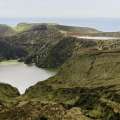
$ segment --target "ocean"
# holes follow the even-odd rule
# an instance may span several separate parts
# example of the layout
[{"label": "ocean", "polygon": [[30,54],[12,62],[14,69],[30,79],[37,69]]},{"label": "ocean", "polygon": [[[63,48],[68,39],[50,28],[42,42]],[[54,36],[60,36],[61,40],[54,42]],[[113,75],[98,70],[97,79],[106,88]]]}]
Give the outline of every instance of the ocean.
[{"label": "ocean", "polygon": [[23,24],[23,22],[36,23],[56,23],[64,25],[75,26],[86,27],[90,27],[95,28],[99,30],[107,32],[108,30],[108,32],[115,31],[113,32],[118,31],[120,31],[120,18],[0,18],[0,24],[5,24],[14,26],[15,25],[22,22]]}]

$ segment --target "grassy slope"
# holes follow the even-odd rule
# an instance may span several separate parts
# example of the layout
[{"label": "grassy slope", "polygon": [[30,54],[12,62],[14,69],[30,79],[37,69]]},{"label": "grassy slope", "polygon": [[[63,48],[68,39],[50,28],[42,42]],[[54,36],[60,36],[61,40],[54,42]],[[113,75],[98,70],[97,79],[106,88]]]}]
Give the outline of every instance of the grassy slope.
[{"label": "grassy slope", "polygon": [[119,63],[120,57],[120,51],[104,51],[102,52],[92,52],[81,55],[74,56],[63,65],[60,70],[56,76],[49,79],[47,81],[41,82],[32,87],[27,90],[25,96],[29,97],[27,98],[37,99],[45,101],[53,101],[55,102],[64,104],[64,106],[69,108],[76,107],[81,107],[85,115],[90,117],[91,118],[104,120],[109,119],[107,120],[116,119],[120,117],[120,113],[119,109],[120,105],[120,78],[119,73],[120,67]]},{"label": "grassy slope", "polygon": [[26,23],[21,23],[17,24],[17,26],[15,26],[14,30],[17,32],[21,32],[26,31],[32,28],[34,26],[32,24]]},{"label": "grassy slope", "polygon": [[90,33],[88,34],[94,33],[98,33],[102,32],[98,30],[93,28],[83,27],[76,27],[72,26],[58,25],[53,25],[61,31],[66,32],[67,32],[68,35],[74,34],[72,35],[76,34],[77,36],[77,34],[80,35],[84,34],[82,35],[87,34]]},{"label": "grassy slope", "polygon": [[82,27],[68,26],[56,24],[52,23],[54,24],[50,23],[19,23],[15,28],[17,31],[22,32],[30,29],[36,26],[43,25],[52,26],[60,30],[61,31],[71,32],[80,33],[96,33],[101,32],[97,30],[97,29],[85,27]]},{"label": "grassy slope", "polygon": [[[120,51],[99,51],[92,50],[90,52],[88,48],[92,48],[96,47],[96,42],[68,37],[69,38],[64,38],[60,31],[62,28],[57,28],[52,25],[47,26],[45,25],[37,25],[28,30],[11,37],[15,44],[16,45],[20,45],[20,47],[25,48],[31,54],[29,54],[38,65],[39,66],[41,62],[40,58],[44,58],[42,62],[43,64],[48,63],[47,67],[55,63],[61,65],[61,60],[63,64],[64,63],[57,75],[43,82],[40,82],[34,86],[29,88],[24,95],[19,97],[17,103],[13,108],[8,110],[4,112],[0,112],[0,119],[4,120],[8,119],[9,120],[22,120],[20,119],[26,120],[31,118],[33,120],[39,119],[62,120],[70,120],[70,118],[77,119],[75,114],[77,111],[77,115],[82,116],[82,112],[86,120],[89,118],[93,119],[108,120],[116,120],[120,118],[120,90],[119,92],[120,86],[120,78],[119,74],[120,66],[119,62],[120,58]],[[64,118],[66,116],[65,114],[69,114],[68,119]],[[70,27],[67,31],[71,32]],[[61,111],[65,112],[64,116]],[[56,112],[59,113],[52,114]],[[74,116],[69,116],[70,114]]]},{"label": "grassy slope", "polygon": [[4,111],[7,107],[12,107],[10,106],[16,103],[15,101],[17,100],[15,100],[17,96],[18,97],[20,95],[17,89],[11,86],[11,85],[0,83],[0,112]]},{"label": "grassy slope", "polygon": [[[76,119],[82,116],[81,120],[86,120],[90,119],[99,120],[97,119],[104,120],[115,120],[119,119],[120,115],[120,93],[119,89],[120,79],[119,73],[120,67],[119,60],[120,62],[120,50],[114,51],[90,51],[86,53],[82,54],[81,53],[73,56],[63,65],[57,75],[45,81],[41,82],[30,88],[26,91],[25,95],[18,98],[19,104],[12,109],[0,114],[0,118],[5,119],[11,120],[16,118],[25,120],[29,118],[33,120],[40,119],[43,117],[50,120],[63,120]],[[54,111],[57,114],[53,114]],[[77,116],[74,114],[76,112]]]},{"label": "grassy slope", "polygon": [[12,98],[19,96],[19,93],[17,89],[7,84],[4,84],[0,83],[0,100],[2,100]]},{"label": "grassy slope", "polygon": [[6,25],[0,24],[0,36],[10,36],[15,34],[16,33],[12,27]]}]

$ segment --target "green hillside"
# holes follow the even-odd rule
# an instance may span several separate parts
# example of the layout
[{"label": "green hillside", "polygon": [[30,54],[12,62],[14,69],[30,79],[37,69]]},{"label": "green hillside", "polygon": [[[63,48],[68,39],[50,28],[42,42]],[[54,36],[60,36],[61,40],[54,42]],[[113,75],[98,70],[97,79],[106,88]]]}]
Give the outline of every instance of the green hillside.
[{"label": "green hillside", "polygon": [[15,34],[16,33],[12,27],[2,24],[0,24],[0,36],[10,36]]},{"label": "green hillside", "polygon": [[120,58],[119,56],[120,52],[118,51],[105,51],[101,52],[92,52],[81,55],[74,56],[63,65],[60,70],[56,76],[49,79],[47,81],[41,82],[32,87],[27,90],[25,96],[26,96],[31,99],[38,99],[42,101],[53,101],[58,103],[62,103],[65,107],[69,108],[78,107],[76,108],[81,108],[85,116],[89,117],[90,119],[94,119],[107,120],[118,119],[120,116],[119,105],[120,93],[119,88],[120,90],[120,82],[119,73],[120,67],[119,62]]},{"label": "green hillside", "polygon": [[45,23],[41,24],[37,23],[22,23],[17,25],[15,34],[0,37],[0,60],[11,59],[18,59],[26,63],[26,64],[33,63],[39,67],[50,69],[57,68],[58,72],[56,75],[42,82],[39,82],[35,85],[27,89],[24,95],[19,95],[17,89],[12,87],[8,85],[0,84],[0,120],[119,120],[120,116],[120,51],[120,39],[108,40],[97,40],[77,38],[70,36],[77,35],[104,36],[115,36],[113,37],[119,36],[119,34],[110,32],[106,33],[97,30],[92,28],[82,27],[76,27]]},{"label": "green hillside", "polygon": [[[91,47],[96,45],[96,43],[88,40],[84,42],[85,41],[81,40],[80,41],[76,38],[69,37],[69,35],[67,36],[63,33],[60,31],[73,32],[80,31],[78,32],[84,33],[99,32],[96,30],[91,28],[77,27],[72,27],[54,24],[49,24],[45,23],[41,24],[28,24],[22,23],[17,26],[23,27],[22,26],[26,28],[27,25],[27,30],[21,32],[13,36],[8,38],[14,45],[19,47],[27,51],[28,55],[25,59],[25,62],[28,63],[32,62],[36,63],[37,66],[42,67],[57,67],[63,64],[65,60],[71,56],[74,50],[80,47],[83,48],[86,46],[86,48]],[[58,54],[56,53],[57,49],[59,53]],[[63,49],[59,48],[62,47]],[[64,55],[67,54],[66,56]],[[58,59],[57,61],[55,60]],[[69,46],[70,44],[70,48]]]},{"label": "green hillside", "polygon": [[19,23],[18,25],[17,23],[17,27],[16,25],[14,29],[16,30],[14,31],[21,32],[31,29],[29,28],[32,28],[33,25],[28,23]]}]

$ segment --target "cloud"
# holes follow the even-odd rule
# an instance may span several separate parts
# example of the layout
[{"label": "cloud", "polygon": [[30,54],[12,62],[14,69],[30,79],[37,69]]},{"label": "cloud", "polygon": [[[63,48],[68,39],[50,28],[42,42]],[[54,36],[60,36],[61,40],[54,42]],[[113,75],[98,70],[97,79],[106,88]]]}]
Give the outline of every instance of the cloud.
[{"label": "cloud", "polygon": [[118,11],[120,11],[120,6],[119,8],[120,3],[119,0],[0,0],[0,17],[74,17],[78,18],[85,17],[120,17],[120,15]]}]

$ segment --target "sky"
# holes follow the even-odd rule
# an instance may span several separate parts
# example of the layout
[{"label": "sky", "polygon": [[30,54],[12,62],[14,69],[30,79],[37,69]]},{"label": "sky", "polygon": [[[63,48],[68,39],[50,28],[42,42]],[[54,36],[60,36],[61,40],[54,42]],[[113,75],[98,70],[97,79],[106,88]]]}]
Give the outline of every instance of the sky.
[{"label": "sky", "polygon": [[53,17],[60,18],[86,18],[90,17],[94,18],[98,17],[113,18],[120,18],[120,0],[0,0],[0,18],[29,18],[27,17],[36,18],[42,17],[45,18],[51,17],[52,19]]}]

